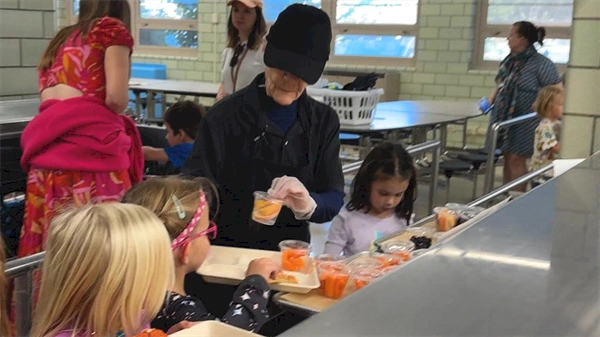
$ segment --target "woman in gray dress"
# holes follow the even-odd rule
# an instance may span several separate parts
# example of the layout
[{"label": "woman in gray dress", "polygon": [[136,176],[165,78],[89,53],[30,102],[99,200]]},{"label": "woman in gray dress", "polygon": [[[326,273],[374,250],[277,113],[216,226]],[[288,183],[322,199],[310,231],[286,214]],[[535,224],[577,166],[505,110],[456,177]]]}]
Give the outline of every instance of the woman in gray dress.
[{"label": "woman in gray dress", "polygon": [[[545,28],[534,26],[531,22],[521,21],[513,24],[508,37],[508,43],[511,52],[500,64],[499,70],[495,80],[497,85],[488,101],[493,104],[490,121],[491,124],[504,121],[530,113],[538,92],[544,86],[557,84],[561,85],[561,77],[554,63],[536,50],[535,43],[542,45],[545,34]],[[507,183],[522,176],[527,173],[527,161],[533,154],[534,131],[539,123],[538,117],[526,122],[501,130],[498,139],[498,148],[502,150],[504,158],[503,183]],[[517,187],[515,191],[526,192],[526,183]]]}]

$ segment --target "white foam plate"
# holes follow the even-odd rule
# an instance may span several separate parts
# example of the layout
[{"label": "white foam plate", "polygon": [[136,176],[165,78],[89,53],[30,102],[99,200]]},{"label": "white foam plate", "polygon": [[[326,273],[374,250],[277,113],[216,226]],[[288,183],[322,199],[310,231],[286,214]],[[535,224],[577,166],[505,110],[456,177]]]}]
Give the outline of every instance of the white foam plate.
[{"label": "white foam plate", "polygon": [[[245,274],[249,262],[255,259],[267,257],[273,259],[276,263],[281,264],[281,253],[274,251],[258,250],[218,246],[212,246],[206,259],[202,265],[196,272],[202,276],[206,282],[219,284],[236,285],[240,284],[245,278]],[[314,264],[309,267],[311,271],[307,274],[297,272],[283,271],[287,274],[293,275],[297,280],[299,284],[281,283],[275,283],[269,284],[272,290],[297,293],[307,293],[311,290],[317,288],[321,285]]]},{"label": "white foam plate", "polygon": [[197,324],[187,329],[185,329],[168,336],[181,337],[228,337],[237,336],[241,337],[260,336],[260,335],[223,323],[216,321],[205,321]]}]

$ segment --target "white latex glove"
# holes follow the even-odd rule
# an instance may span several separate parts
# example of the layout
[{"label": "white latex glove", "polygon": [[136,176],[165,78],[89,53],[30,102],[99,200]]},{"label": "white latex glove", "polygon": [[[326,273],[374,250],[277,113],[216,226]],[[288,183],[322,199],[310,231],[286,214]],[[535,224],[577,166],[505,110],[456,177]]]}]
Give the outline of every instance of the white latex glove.
[{"label": "white latex glove", "polygon": [[308,191],[304,185],[295,177],[283,176],[284,177],[275,178],[272,182],[271,188],[266,192],[272,197],[278,199],[283,200],[287,207],[291,209],[298,220],[309,220],[317,206],[315,200],[310,196]]}]

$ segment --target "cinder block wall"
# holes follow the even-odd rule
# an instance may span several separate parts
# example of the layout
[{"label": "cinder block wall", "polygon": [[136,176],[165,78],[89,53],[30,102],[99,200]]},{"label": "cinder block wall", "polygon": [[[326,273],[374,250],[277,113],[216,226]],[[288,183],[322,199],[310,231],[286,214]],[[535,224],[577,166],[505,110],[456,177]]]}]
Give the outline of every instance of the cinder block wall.
[{"label": "cinder block wall", "polygon": [[32,97],[37,97],[37,75],[36,68],[39,62],[40,58],[50,39],[54,35],[56,26],[54,2],[50,0],[0,0],[0,100],[17,99]]},{"label": "cinder block wall", "polygon": [[[373,71],[397,70],[401,73],[400,100],[422,100],[426,99],[476,101],[483,96],[487,96],[492,89],[495,72],[471,70],[470,65],[475,34],[477,0],[421,0],[417,60],[415,68],[397,67],[379,67],[375,65],[346,65],[330,64],[328,68]],[[226,21],[228,12],[223,0],[201,0],[199,4],[199,24],[200,38],[198,56],[194,58],[171,57],[134,54],[134,62],[159,63],[167,65],[168,69],[167,75],[170,79],[218,82],[220,78],[221,54],[226,42]],[[468,146],[473,147],[482,146],[488,121],[487,116],[468,121]],[[449,146],[459,146],[462,140],[461,128],[449,128]],[[64,0],[58,0],[58,25],[63,26],[66,22]],[[8,91],[0,87],[0,96],[14,95],[32,92],[35,87],[30,85],[26,91],[13,90]],[[218,12],[219,24],[211,24],[211,15]],[[21,6],[27,3],[41,3],[41,0],[21,0]],[[1,4],[14,3],[15,8],[19,5],[16,0],[9,1],[1,0]],[[2,9],[3,13],[11,14],[12,10]],[[34,76],[32,70],[27,70],[30,77]],[[21,22],[30,22],[22,19],[12,19]],[[3,29],[6,20],[1,20]],[[48,7],[48,13],[52,13],[52,8]],[[45,13],[38,7],[39,13]],[[5,66],[2,60],[1,67]]]}]

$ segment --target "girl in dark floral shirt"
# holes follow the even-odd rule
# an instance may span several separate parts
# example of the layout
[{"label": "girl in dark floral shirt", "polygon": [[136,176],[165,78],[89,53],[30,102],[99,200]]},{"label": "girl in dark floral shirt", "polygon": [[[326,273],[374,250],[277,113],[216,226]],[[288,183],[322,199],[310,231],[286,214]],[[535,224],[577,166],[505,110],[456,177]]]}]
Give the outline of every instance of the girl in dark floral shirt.
[{"label": "girl in dark floral shirt", "polygon": [[218,320],[251,331],[257,331],[269,318],[266,307],[268,302],[270,291],[267,281],[279,272],[279,266],[270,259],[259,259],[251,261],[246,272],[247,277],[240,285],[234,294],[228,312],[220,319],[210,314],[199,299],[186,295],[184,288],[185,275],[198,269],[204,261],[210,248],[210,240],[216,237],[216,224],[209,220],[209,210],[207,206],[218,204],[216,191],[213,185],[206,179],[185,180],[173,177],[153,178],[137,185],[125,195],[123,202],[137,204],[150,209],[163,221],[172,239],[172,248],[175,261],[175,283],[173,289],[167,295],[165,303],[156,317],[151,323],[152,327],[166,332],[175,325],[183,321],[193,321]]}]

